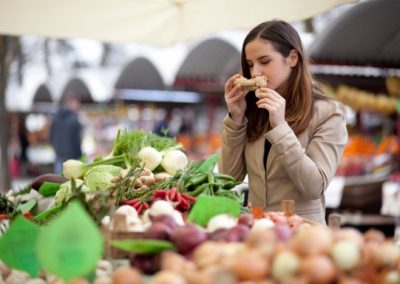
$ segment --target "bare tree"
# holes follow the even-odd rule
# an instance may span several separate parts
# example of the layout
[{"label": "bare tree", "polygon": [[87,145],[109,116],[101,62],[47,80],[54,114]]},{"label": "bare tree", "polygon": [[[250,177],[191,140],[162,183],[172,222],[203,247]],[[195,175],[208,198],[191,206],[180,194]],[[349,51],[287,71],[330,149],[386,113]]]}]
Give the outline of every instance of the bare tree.
[{"label": "bare tree", "polygon": [[305,30],[306,32],[310,33],[314,33],[314,31],[313,18],[309,18],[302,21],[304,22]]},{"label": "bare tree", "polygon": [[[0,163],[1,167],[0,176],[0,192],[6,192],[10,187],[11,182],[10,178],[8,164],[8,147],[10,130],[9,127],[9,114],[6,108],[5,101],[7,82],[9,78],[9,73],[12,62],[20,56],[22,57],[22,53],[19,38],[0,35]],[[22,78],[23,57],[17,60],[18,65],[17,74],[19,83],[22,83],[23,77]]]},{"label": "bare tree", "polygon": [[45,39],[43,42],[43,47],[44,59],[44,63],[48,77],[51,77],[52,73],[52,67],[50,61],[50,39]]},{"label": "bare tree", "polygon": [[108,66],[106,65],[110,62],[109,61],[112,51],[112,45],[107,43],[102,43],[103,51],[100,62],[100,66],[103,67]]}]

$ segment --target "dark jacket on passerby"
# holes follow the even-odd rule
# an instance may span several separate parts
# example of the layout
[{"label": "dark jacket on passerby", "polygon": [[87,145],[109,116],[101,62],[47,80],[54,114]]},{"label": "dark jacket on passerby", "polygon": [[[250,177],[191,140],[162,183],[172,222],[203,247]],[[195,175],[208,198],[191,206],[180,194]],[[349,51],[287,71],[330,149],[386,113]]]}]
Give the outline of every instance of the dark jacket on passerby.
[{"label": "dark jacket on passerby", "polygon": [[63,160],[74,159],[78,159],[82,156],[81,145],[81,125],[80,125],[77,113],[71,110],[64,106],[61,106],[58,111],[54,114],[51,125],[50,132],[50,139],[56,154],[57,158]]}]

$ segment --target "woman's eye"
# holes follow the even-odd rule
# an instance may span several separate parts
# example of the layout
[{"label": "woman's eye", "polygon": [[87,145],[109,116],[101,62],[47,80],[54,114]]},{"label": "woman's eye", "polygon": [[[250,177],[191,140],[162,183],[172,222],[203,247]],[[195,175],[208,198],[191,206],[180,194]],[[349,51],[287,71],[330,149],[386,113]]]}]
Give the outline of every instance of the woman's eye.
[{"label": "woman's eye", "polygon": [[263,65],[265,65],[269,63],[271,61],[267,60],[269,61],[265,61],[259,62]]}]

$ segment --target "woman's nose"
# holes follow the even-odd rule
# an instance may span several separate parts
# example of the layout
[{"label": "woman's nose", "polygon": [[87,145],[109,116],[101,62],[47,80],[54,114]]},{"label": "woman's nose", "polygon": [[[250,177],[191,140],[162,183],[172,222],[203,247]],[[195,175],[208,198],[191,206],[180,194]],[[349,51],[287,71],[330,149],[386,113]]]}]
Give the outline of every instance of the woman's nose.
[{"label": "woman's nose", "polygon": [[261,76],[262,74],[262,73],[257,67],[253,67],[251,74],[252,78],[256,77],[257,76]]}]

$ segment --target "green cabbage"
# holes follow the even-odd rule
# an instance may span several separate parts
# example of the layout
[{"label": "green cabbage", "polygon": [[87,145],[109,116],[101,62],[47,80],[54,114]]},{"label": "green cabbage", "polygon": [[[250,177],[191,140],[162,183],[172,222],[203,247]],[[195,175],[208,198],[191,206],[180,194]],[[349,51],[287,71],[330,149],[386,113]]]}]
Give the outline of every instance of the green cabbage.
[{"label": "green cabbage", "polygon": [[[58,206],[62,205],[63,203],[68,201],[72,196],[72,188],[71,181],[64,182],[66,183],[61,184],[60,188],[57,192],[55,196],[55,205]],[[79,179],[75,179],[74,182],[75,180],[76,187],[78,187],[82,186],[81,190],[84,191],[88,191],[87,187],[83,184],[83,180]]]},{"label": "green cabbage", "polygon": [[85,173],[84,179],[86,186],[92,191],[105,190],[113,186],[112,179],[119,174],[122,169],[121,167],[110,165],[102,165],[91,168],[86,174]]}]

